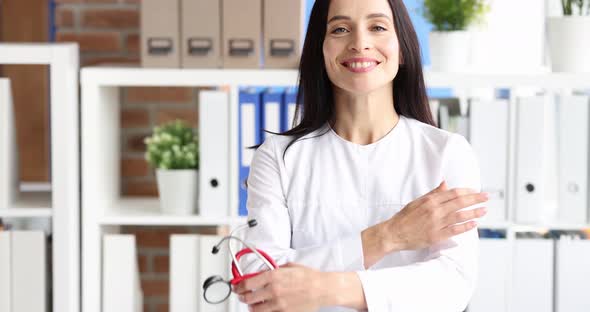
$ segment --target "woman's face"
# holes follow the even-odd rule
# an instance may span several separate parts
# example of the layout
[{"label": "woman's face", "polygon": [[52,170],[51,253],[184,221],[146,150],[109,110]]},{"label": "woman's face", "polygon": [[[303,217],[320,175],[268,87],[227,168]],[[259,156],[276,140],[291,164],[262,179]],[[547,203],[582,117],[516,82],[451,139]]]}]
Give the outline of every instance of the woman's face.
[{"label": "woman's face", "polygon": [[325,65],[329,78],[334,85],[353,94],[366,94],[392,83],[397,73],[399,65],[399,45],[393,22],[393,16],[391,8],[387,0],[331,0],[328,14],[326,34],[323,46]]}]

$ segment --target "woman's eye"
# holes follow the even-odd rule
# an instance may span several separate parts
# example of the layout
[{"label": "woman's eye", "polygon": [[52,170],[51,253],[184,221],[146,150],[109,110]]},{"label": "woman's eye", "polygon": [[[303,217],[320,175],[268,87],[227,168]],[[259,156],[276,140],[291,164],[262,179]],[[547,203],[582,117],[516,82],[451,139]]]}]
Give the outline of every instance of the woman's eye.
[{"label": "woman's eye", "polygon": [[380,26],[375,26],[374,25],[373,30],[376,30],[380,32],[382,31],[386,31],[386,29],[384,27]]},{"label": "woman's eye", "polygon": [[334,33],[334,34],[347,32],[348,30],[342,27],[339,27],[335,29],[331,32],[333,33]]}]

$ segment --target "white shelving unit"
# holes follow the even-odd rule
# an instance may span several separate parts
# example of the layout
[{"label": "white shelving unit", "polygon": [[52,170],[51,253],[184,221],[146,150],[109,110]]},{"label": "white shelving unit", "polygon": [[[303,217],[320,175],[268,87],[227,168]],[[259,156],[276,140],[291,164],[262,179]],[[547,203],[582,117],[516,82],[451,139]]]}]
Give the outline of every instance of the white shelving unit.
[{"label": "white shelving unit", "polygon": [[78,89],[79,49],[77,44],[64,43],[62,44],[0,44],[0,64],[48,65],[50,74],[50,97],[51,109],[50,113],[51,127],[51,185],[49,189],[26,192],[10,207],[0,210],[0,218],[51,218],[51,224],[53,240],[52,260],[53,292],[53,311],[76,312],[80,310],[80,260],[79,219],[80,199],[79,150],[79,112]]},{"label": "white shelving unit", "polygon": [[[230,105],[230,133],[236,133],[238,117],[238,86],[291,86],[297,83],[297,72],[288,70],[215,70],[164,69],[88,67],[81,70],[82,100],[82,167],[83,247],[83,312],[101,312],[101,265],[100,260],[102,256],[101,241],[102,234],[116,232],[121,225],[137,225],[156,226],[160,225],[201,226],[225,225],[232,226],[245,223],[246,218],[237,216],[238,192],[237,187],[230,187],[230,215],[225,218],[212,218],[197,216],[184,217],[163,215],[159,213],[159,200],[150,198],[121,198],[120,191],[119,144],[113,143],[119,141],[120,134],[119,125],[120,117],[119,88],[135,86],[217,87],[222,86],[228,89]],[[238,143],[237,136],[230,136],[230,158],[228,165],[230,169],[229,186],[238,185]]]},{"label": "white shelving unit", "polygon": [[[238,115],[238,86],[292,86],[297,84],[298,74],[296,70],[221,70],[88,67],[81,70],[82,100],[82,169],[83,253],[83,312],[101,312],[101,234],[114,232],[122,225],[180,225],[184,226],[219,225],[235,225],[245,223],[245,218],[237,216],[238,198],[238,188],[230,187],[230,215],[226,218],[206,218],[197,216],[183,217],[161,215],[158,211],[159,202],[153,199],[137,198],[120,198],[119,148],[120,131],[119,126],[120,103],[119,88],[134,86],[226,87],[229,93],[230,109],[229,133],[237,133]],[[554,90],[590,87],[590,75],[556,74],[545,72],[521,74],[500,74],[460,73],[454,74],[425,72],[426,83],[428,87],[452,88],[461,92],[468,92],[473,88],[539,88]],[[230,185],[238,185],[237,153],[238,149],[237,135],[232,135],[230,141]],[[507,230],[509,239],[514,239],[514,231],[521,231],[521,226],[507,221],[493,224],[481,224],[482,228]],[[556,228],[579,229],[590,227],[589,225],[528,225],[534,228]],[[512,199],[509,192],[508,220],[512,220]],[[511,116],[512,126],[516,120]],[[514,168],[509,168],[509,172],[513,172]]]}]

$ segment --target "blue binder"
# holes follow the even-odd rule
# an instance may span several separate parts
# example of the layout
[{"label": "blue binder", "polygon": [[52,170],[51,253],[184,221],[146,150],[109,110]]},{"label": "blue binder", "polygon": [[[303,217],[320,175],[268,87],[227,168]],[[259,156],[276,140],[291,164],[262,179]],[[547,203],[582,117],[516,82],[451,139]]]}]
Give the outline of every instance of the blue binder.
[{"label": "blue binder", "polygon": [[281,111],[282,119],[282,131],[289,131],[292,127],[296,107],[297,99],[297,88],[291,87],[286,89],[284,96],[283,103]]},{"label": "blue binder", "polygon": [[262,143],[260,135],[261,130],[261,104],[260,93],[254,89],[240,90],[238,102],[239,102],[239,110],[238,115],[239,123],[238,127],[239,161],[239,203],[238,212],[239,216],[247,216],[248,213],[246,205],[247,201],[247,194],[246,181],[249,174],[250,166],[255,150],[247,148]]}]

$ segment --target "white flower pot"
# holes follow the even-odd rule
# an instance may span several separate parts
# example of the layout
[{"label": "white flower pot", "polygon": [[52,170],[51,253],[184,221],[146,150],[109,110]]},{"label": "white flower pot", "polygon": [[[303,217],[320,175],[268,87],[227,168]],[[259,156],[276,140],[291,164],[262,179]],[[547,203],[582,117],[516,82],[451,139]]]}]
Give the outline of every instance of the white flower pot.
[{"label": "white flower pot", "polygon": [[563,17],[552,17],[548,18],[548,37],[552,68],[553,72],[565,72],[590,73],[590,16],[565,16]]},{"label": "white flower pot", "polygon": [[197,214],[198,198],[199,189],[198,186],[198,170],[167,170],[157,169],[156,172],[158,187],[161,212],[165,214],[178,215],[186,215]]},{"label": "white flower pot", "polygon": [[429,45],[431,65],[430,69],[433,71],[450,72],[462,72],[467,70],[470,64],[470,50],[471,46],[470,41],[470,33],[467,31],[434,31],[429,33]]}]

